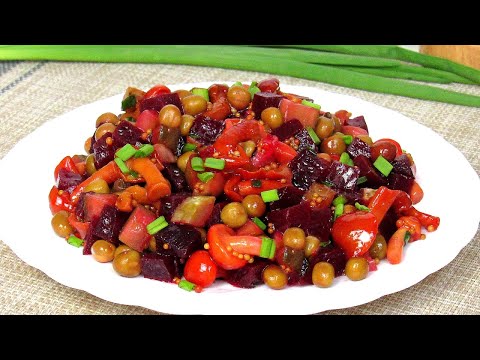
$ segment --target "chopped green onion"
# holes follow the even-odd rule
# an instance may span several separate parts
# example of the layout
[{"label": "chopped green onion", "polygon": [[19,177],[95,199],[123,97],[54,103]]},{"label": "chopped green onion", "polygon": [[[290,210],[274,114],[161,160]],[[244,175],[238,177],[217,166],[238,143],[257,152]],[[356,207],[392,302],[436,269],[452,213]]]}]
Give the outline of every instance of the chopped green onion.
[{"label": "chopped green onion", "polygon": [[355,202],[355,207],[359,210],[363,211],[367,211],[367,212],[371,210],[368,207],[361,204],[357,202]]},{"label": "chopped green onion", "polygon": [[208,181],[214,177],[214,173],[212,172],[202,172],[204,173],[200,173],[197,175],[200,180],[204,183],[208,182]]},{"label": "chopped green onion", "polygon": [[345,196],[341,195],[337,196],[333,201],[332,203],[335,207],[336,206],[339,204],[346,204],[347,202],[347,200]]},{"label": "chopped green onion", "polygon": [[393,168],[393,166],[381,155],[380,155],[373,164],[375,168],[377,168],[383,175],[387,177],[390,173]]},{"label": "chopped green onion", "polygon": [[262,184],[261,180],[254,179],[256,180],[251,180],[251,183],[252,187],[259,188],[263,185]]},{"label": "chopped green onion", "polygon": [[124,161],[117,157],[113,159],[117,165],[121,171],[121,172],[125,174],[129,174],[130,172],[130,170],[127,166]]},{"label": "chopped green onion", "polygon": [[193,170],[198,172],[202,172],[205,170],[204,167],[203,160],[199,157],[195,157],[191,159],[191,165]]},{"label": "chopped green onion", "polygon": [[267,258],[269,259],[273,258],[275,253],[276,247],[275,241],[273,239],[266,237],[262,237],[262,242],[259,256],[263,258]]},{"label": "chopped green onion", "polygon": [[129,116],[130,117],[126,117],[125,120],[131,122],[135,122],[136,121],[133,117]]},{"label": "chopped green onion", "polygon": [[351,135],[345,135],[344,134],[343,139],[346,145],[350,145],[353,140],[353,136]]},{"label": "chopped green onion", "polygon": [[156,219],[147,225],[147,231],[150,235],[154,235],[155,234],[161,230],[168,226],[168,221],[167,223],[164,216],[160,216],[160,217]]},{"label": "chopped green onion", "polygon": [[77,248],[82,246],[84,241],[81,239],[71,234],[67,240],[68,244],[72,245],[73,246],[77,247]]},{"label": "chopped green onion", "polygon": [[130,108],[131,108],[135,107],[136,103],[136,97],[133,95],[131,95],[127,97],[122,101],[121,106],[122,111],[124,111]]},{"label": "chopped green onion", "polygon": [[250,94],[252,99],[255,94],[256,93],[261,91],[258,87],[256,81],[253,81],[250,86],[248,90]]},{"label": "chopped green onion", "polygon": [[223,159],[219,159],[208,157],[210,158],[206,158],[205,161],[204,166],[210,168],[221,170],[223,170],[225,167],[225,160]]},{"label": "chopped green onion", "polygon": [[195,95],[198,95],[203,97],[206,101],[209,101],[209,96],[208,89],[204,88],[194,88],[190,91]]},{"label": "chopped green onion", "polygon": [[334,215],[334,220],[343,214],[344,210],[344,204],[340,203],[335,206]]},{"label": "chopped green onion", "polygon": [[407,231],[405,234],[404,239],[404,244],[406,245],[410,240],[411,236],[410,232]]},{"label": "chopped green onion", "polygon": [[278,192],[277,189],[271,189],[273,190],[269,190],[261,192],[261,194],[260,194],[264,202],[272,202],[278,200],[279,200]]},{"label": "chopped green onion", "polygon": [[261,221],[258,217],[254,217],[253,219],[252,217],[252,221],[262,230],[265,230],[267,227],[265,223]]},{"label": "chopped green onion", "polygon": [[130,158],[135,154],[137,150],[130,144],[127,144],[123,146],[123,147],[116,151],[115,155],[123,161],[127,161]]},{"label": "chopped green onion", "polygon": [[314,128],[308,127],[307,126],[307,131],[310,136],[316,145],[320,144],[321,141],[320,140],[318,136],[313,129]]},{"label": "chopped green onion", "polygon": [[140,175],[136,172],[132,170],[130,170],[130,174],[129,175],[134,178],[138,178],[139,176]]},{"label": "chopped green onion", "polygon": [[180,280],[179,284],[178,282],[178,287],[180,287],[182,289],[190,292],[194,290],[196,285],[186,280]]},{"label": "chopped green onion", "polygon": [[136,152],[134,156],[136,158],[140,158],[147,157],[152,154],[154,150],[154,146],[150,144],[145,144],[139,148]]},{"label": "chopped green onion", "polygon": [[320,246],[323,247],[325,247],[331,244],[331,241],[326,241],[328,242],[320,242]]},{"label": "chopped green onion", "polygon": [[325,185],[325,186],[332,187],[334,184],[330,181],[326,180],[321,183]]},{"label": "chopped green onion", "polygon": [[314,108],[320,110],[321,108],[321,106],[312,102],[306,100],[302,100],[301,104]]},{"label": "chopped green onion", "polygon": [[368,181],[366,180],[368,180],[366,176],[363,176],[359,177],[357,181],[357,185],[363,184],[364,183]]},{"label": "chopped green onion", "polygon": [[340,162],[347,165],[352,166],[354,166],[353,162],[348,153],[347,152],[343,152],[340,157]]},{"label": "chopped green onion", "polygon": [[235,86],[242,86],[244,85],[240,82],[239,81],[235,82],[232,86],[232,87]]},{"label": "chopped green onion", "polygon": [[191,143],[187,143],[187,145],[186,143],[182,149],[182,153],[186,153],[186,152],[195,150],[197,147],[196,145]]}]

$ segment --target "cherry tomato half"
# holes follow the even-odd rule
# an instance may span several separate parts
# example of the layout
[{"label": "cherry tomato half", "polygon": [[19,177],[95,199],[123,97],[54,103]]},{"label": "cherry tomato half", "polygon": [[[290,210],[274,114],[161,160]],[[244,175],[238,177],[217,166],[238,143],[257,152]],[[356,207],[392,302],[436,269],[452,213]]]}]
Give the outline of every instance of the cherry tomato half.
[{"label": "cherry tomato half", "polygon": [[204,288],[210,286],[215,281],[217,272],[217,266],[206,250],[198,250],[192,254],[185,264],[184,273],[185,279],[191,282]]}]

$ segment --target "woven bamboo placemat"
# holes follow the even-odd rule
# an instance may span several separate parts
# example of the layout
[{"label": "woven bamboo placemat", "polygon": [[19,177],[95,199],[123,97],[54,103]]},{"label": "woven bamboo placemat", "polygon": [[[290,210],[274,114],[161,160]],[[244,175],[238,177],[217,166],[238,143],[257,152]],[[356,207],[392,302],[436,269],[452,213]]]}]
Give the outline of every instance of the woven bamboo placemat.
[{"label": "woven bamboo placemat", "polygon": [[[123,92],[130,85],[145,89],[157,83],[173,84],[178,83],[222,80],[229,81],[260,79],[268,78],[268,74],[201,67],[168,65],[38,62],[0,62],[0,160],[22,138],[47,121],[82,105]],[[478,230],[476,236],[449,265],[406,290],[386,296],[366,304],[346,309],[328,311],[321,314],[480,314],[480,268],[479,264],[480,236]],[[0,239],[0,314],[160,314],[140,307],[121,305],[102,300],[86,292],[69,288],[54,281],[43,273],[20,260]],[[309,86],[354,96],[397,111],[434,130],[462,152],[478,174],[480,170],[479,149],[480,109],[465,107],[355,90],[306,80],[277,76],[282,83]],[[480,86],[455,84],[441,86],[450,89],[480,95]],[[1,219],[0,226],[9,219]]]}]

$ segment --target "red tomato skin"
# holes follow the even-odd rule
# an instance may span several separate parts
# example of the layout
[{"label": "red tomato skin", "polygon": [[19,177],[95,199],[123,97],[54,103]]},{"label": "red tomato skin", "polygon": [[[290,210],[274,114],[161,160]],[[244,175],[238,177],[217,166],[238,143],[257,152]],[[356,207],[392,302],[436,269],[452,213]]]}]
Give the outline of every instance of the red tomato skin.
[{"label": "red tomato skin", "polygon": [[378,223],[376,217],[369,212],[358,211],[353,213],[345,214],[337,218],[333,225],[332,231],[332,235],[334,242],[343,249],[347,257],[348,258],[362,256],[367,252],[374,241],[378,232]]},{"label": "red tomato skin", "polygon": [[216,278],[217,270],[217,266],[211,257],[207,250],[198,250],[192,254],[185,264],[184,273],[185,279],[191,282],[204,288],[212,285]]},{"label": "red tomato skin", "polygon": [[157,96],[162,94],[166,94],[171,93],[171,90],[166,86],[162,84],[157,84],[147,91],[147,92],[144,97],[144,99],[146,99]]}]

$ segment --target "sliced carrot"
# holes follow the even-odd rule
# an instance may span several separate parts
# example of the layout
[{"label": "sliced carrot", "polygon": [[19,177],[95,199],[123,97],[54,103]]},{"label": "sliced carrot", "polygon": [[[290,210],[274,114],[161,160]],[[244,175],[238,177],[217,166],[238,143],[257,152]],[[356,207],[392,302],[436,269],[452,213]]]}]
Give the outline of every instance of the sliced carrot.
[{"label": "sliced carrot", "polygon": [[153,202],[159,200],[160,198],[171,194],[171,186],[169,182],[165,179],[158,168],[150,159],[146,158],[134,158],[131,163],[131,169],[135,171],[143,177],[147,184],[146,185],[147,197],[149,201]]},{"label": "sliced carrot", "polygon": [[414,180],[412,187],[411,187],[409,195],[412,201],[412,204],[416,204],[420,202],[423,199],[424,193],[422,189],[419,184],[415,181]]},{"label": "sliced carrot", "polygon": [[401,227],[394,233],[388,242],[387,249],[387,257],[388,261],[392,264],[397,264],[401,262],[402,258],[403,251],[406,232],[407,234],[407,228]]},{"label": "sliced carrot", "polygon": [[132,197],[132,199],[136,201],[141,204],[146,204],[150,201],[148,201],[147,190],[143,187],[138,185],[134,185],[125,189],[124,191],[130,193]]},{"label": "sliced carrot", "polygon": [[131,212],[133,210],[132,199],[132,195],[130,192],[124,191],[120,193],[116,201],[115,206],[119,211],[127,212]]}]

